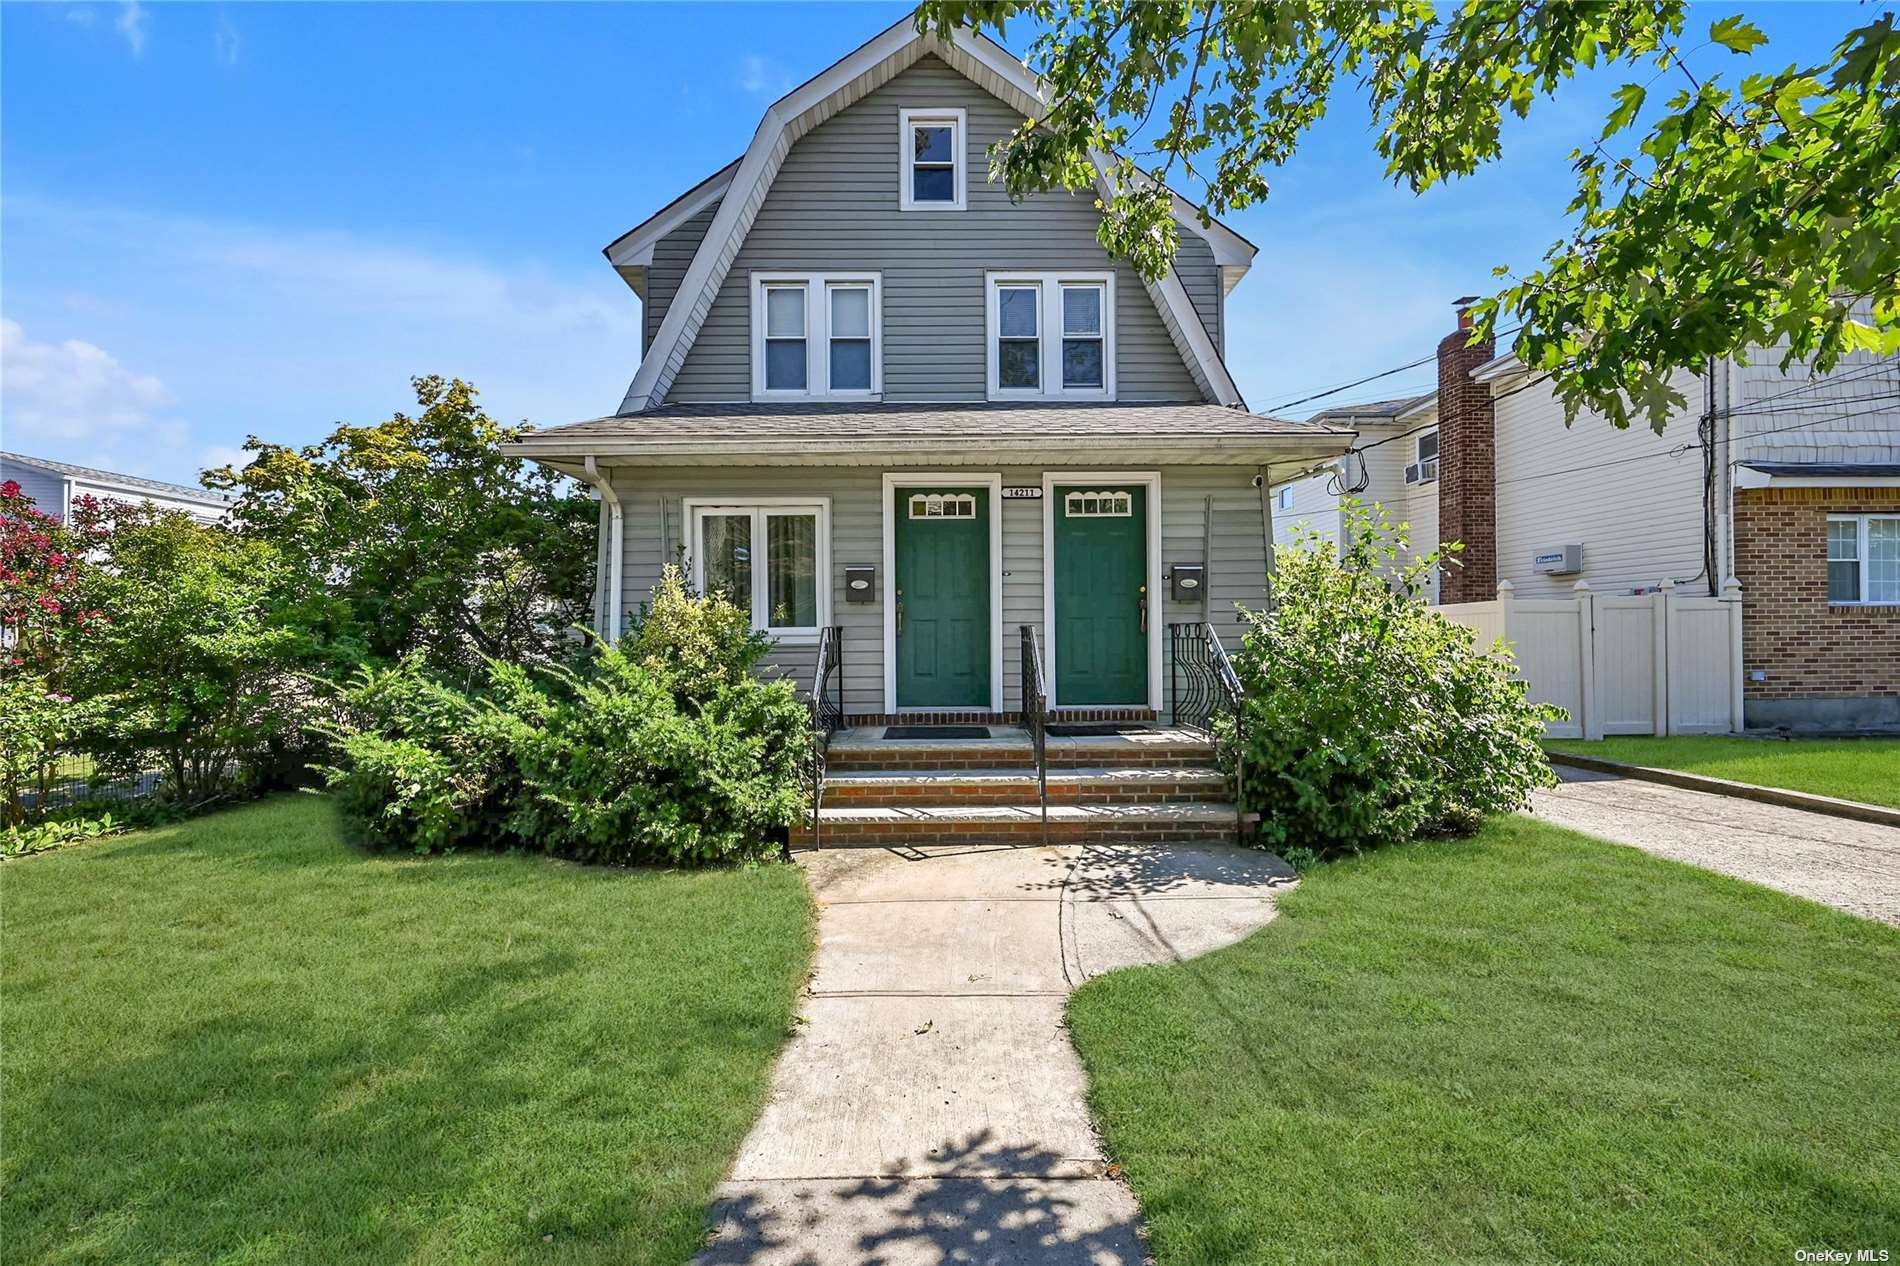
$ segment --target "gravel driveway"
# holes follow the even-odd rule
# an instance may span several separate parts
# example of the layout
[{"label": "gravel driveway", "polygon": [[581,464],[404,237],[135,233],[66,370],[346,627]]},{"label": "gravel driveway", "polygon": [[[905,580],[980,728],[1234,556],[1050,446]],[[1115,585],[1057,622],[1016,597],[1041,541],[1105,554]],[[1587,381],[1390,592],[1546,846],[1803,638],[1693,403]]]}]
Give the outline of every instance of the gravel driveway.
[{"label": "gravel driveway", "polygon": [[1849,913],[1900,926],[1900,829],[1559,766],[1563,786],[1534,796],[1534,817],[1833,906]]}]

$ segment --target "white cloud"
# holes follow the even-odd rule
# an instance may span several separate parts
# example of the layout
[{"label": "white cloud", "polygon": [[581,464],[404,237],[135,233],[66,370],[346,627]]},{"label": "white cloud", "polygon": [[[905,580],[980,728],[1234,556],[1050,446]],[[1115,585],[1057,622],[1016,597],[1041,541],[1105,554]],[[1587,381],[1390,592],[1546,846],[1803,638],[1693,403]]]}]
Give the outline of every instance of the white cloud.
[{"label": "white cloud", "polygon": [[243,43],[241,34],[226,14],[221,13],[212,37],[215,56],[220,63],[228,66],[237,64],[241,56]]},{"label": "white cloud", "polygon": [[748,53],[740,57],[738,83],[743,92],[765,101],[775,101],[789,91],[794,84],[790,73],[771,59],[763,55]]},{"label": "white cloud", "polygon": [[135,58],[142,57],[145,48],[147,15],[139,0],[126,0],[121,6],[120,13],[114,24],[115,29],[127,42]]},{"label": "white cloud", "polygon": [[198,463],[201,470],[212,469],[229,465],[236,469],[242,469],[255,459],[257,453],[234,446],[224,445],[211,445],[200,450]]},{"label": "white cloud", "polygon": [[157,432],[169,436],[181,433],[182,423],[157,417],[156,412],[173,402],[172,394],[156,376],[131,372],[103,348],[77,339],[56,343],[33,341],[14,320],[0,319],[0,416],[9,446],[26,450],[46,441],[113,445],[118,439]]}]

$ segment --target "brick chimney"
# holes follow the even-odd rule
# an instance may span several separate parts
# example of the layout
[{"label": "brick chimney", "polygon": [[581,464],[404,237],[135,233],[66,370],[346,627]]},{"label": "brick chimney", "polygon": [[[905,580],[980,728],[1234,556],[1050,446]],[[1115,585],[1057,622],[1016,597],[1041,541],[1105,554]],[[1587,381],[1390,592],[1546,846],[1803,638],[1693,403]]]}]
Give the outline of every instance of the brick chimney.
[{"label": "brick chimney", "polygon": [[1476,345],[1466,345],[1473,324],[1469,307],[1476,297],[1457,299],[1458,330],[1442,339],[1437,348],[1439,452],[1439,538],[1445,541],[1461,541],[1464,547],[1442,571],[1439,601],[1449,603],[1490,600],[1496,596],[1497,574],[1495,495],[1495,426],[1490,386],[1472,380],[1471,371],[1494,358],[1495,340],[1488,338]]}]

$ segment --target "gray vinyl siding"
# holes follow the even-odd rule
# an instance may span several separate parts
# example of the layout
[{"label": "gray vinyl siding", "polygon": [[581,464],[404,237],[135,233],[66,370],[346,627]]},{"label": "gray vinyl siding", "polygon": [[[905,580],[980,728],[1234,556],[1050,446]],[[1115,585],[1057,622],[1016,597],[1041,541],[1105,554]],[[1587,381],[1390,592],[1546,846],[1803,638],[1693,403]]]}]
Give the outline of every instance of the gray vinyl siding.
[{"label": "gray vinyl siding", "polygon": [[[755,271],[879,271],[883,278],[883,398],[892,401],[981,401],[986,395],[984,272],[999,269],[1115,271],[1118,396],[1123,400],[1202,400],[1143,283],[1127,265],[1112,265],[1094,235],[1098,221],[1090,195],[1049,192],[1012,204],[1001,187],[986,183],[986,147],[1021,121],[1014,112],[938,59],[930,56],[801,138],[790,150],[668,394],[669,402],[733,401],[750,398],[750,275]],[[961,212],[899,211],[898,111],[923,107],[961,107],[967,114],[968,209]],[[1185,251],[1183,281],[1203,315],[1218,308],[1218,282],[1210,251],[1195,237],[1198,250]]]},{"label": "gray vinyl siding", "polygon": [[[615,470],[615,487],[625,506],[623,599],[631,618],[648,599],[663,562],[678,560],[683,539],[682,500],[807,496],[830,498],[832,621],[843,628],[842,664],[846,713],[856,715],[884,712],[884,605],[891,578],[883,572],[883,468],[779,468]],[[1205,617],[1200,603],[1159,602],[1162,618],[1153,635],[1165,639],[1165,622],[1211,620],[1231,652],[1237,650],[1243,625],[1234,604],[1260,609],[1266,604],[1266,557],[1258,498],[1248,467],[1196,466],[1161,468],[1162,571],[1177,563],[1207,565],[1209,599]],[[1020,707],[1020,625],[1033,625],[1044,642],[1044,500],[1006,499],[1001,502],[1004,710]],[[801,692],[810,688],[816,648],[785,643],[768,659],[768,671],[790,675]],[[846,603],[843,579],[847,565],[877,566],[877,601],[866,604]],[[1040,486],[1042,467],[972,467],[968,475],[1001,474],[1004,486]],[[1164,704],[1167,667],[1163,640]]]},{"label": "gray vinyl siding", "polygon": [[647,294],[643,309],[644,332],[642,350],[651,348],[660,326],[685,274],[719,207],[718,200],[655,243],[653,259],[648,268]]},{"label": "gray vinyl siding", "polygon": [[1225,355],[1221,323],[1223,297],[1218,267],[1215,263],[1212,249],[1205,239],[1184,228],[1181,232],[1174,263],[1177,274],[1215,348]]}]

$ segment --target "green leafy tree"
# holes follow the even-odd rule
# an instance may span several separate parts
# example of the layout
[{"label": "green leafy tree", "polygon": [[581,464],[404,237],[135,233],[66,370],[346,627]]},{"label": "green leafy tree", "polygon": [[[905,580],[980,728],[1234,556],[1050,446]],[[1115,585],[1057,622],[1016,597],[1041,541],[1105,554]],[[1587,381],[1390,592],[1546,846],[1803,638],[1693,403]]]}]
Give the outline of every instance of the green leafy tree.
[{"label": "green leafy tree", "polygon": [[320,443],[298,449],[249,439],[250,464],[205,472],[207,486],[240,492],[232,517],[242,535],[270,543],[293,574],[291,615],[323,644],[332,663],[363,657],[385,663],[419,651],[431,668],[469,678],[487,658],[542,663],[561,658],[574,625],[586,619],[592,588],[596,507],[566,478],[500,452],[529,428],[501,425],[481,410],[469,384],[431,376],[413,380],[420,411],[373,426],[340,425]]},{"label": "green leafy tree", "polygon": [[306,657],[302,634],[283,623],[275,607],[284,565],[268,542],[200,524],[183,512],[113,504],[105,558],[94,570],[88,589],[106,615],[77,649],[71,666],[74,694],[93,705],[95,726],[85,740],[108,776],[137,777],[157,761],[167,793],[191,804],[213,799],[244,777],[253,778],[297,732],[304,693],[294,667]]},{"label": "green leafy tree", "polygon": [[[1642,415],[1657,429],[1683,401],[1667,384],[1672,371],[1768,344],[1827,371],[1850,349],[1900,350],[1900,34],[1891,11],[1868,15],[1820,65],[1771,65],[1762,32],[1736,16],[1691,28],[1686,0],[1471,0],[1447,6],[1420,0],[1335,3],[1330,0],[925,0],[916,13],[919,28],[993,27],[1021,17],[1038,25],[1025,60],[1046,79],[1049,108],[991,149],[991,172],[1015,195],[1052,188],[1098,190],[1103,245],[1151,278],[1163,273],[1178,244],[1169,185],[1204,199],[1204,216],[1246,207],[1268,197],[1268,171],[1291,158],[1306,132],[1339,97],[1361,97],[1370,109],[1373,143],[1393,180],[1418,193],[1500,157],[1505,117],[1524,117],[1582,70],[1621,65],[1635,77],[1618,91],[1600,134],[1579,139],[1571,230],[1532,271],[1504,276],[1504,288],[1480,307],[1475,340],[1515,320],[1517,356],[1550,376],[1571,417],[1589,406],[1623,427]],[[1696,76],[1686,57],[1707,44],[1751,57],[1740,77]]]}]

